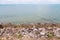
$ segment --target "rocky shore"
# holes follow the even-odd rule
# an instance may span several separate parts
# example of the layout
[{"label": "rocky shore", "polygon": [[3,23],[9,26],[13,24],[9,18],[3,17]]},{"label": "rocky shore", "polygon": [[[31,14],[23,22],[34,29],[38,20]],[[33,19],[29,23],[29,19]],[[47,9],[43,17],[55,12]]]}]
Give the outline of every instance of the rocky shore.
[{"label": "rocky shore", "polygon": [[24,24],[14,24],[8,23],[6,24],[0,24],[0,40],[60,40],[60,24],[58,23],[38,23]]}]

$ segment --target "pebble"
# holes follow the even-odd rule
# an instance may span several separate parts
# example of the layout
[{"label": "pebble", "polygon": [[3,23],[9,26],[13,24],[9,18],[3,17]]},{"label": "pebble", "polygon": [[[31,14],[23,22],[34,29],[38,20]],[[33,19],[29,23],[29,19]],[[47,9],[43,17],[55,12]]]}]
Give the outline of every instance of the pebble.
[{"label": "pebble", "polygon": [[[4,29],[0,29],[0,35],[3,36],[1,35],[6,36],[13,35],[17,33],[17,34],[20,33],[24,36],[25,35],[29,35],[29,36],[34,38],[34,37],[38,38],[36,37],[47,37],[45,36],[46,34],[46,29],[44,28],[37,28],[39,29],[35,28],[29,28],[31,29],[27,28],[28,29],[24,28],[20,29],[8,28],[2,28]],[[52,32],[54,32],[54,36],[60,37],[60,28],[52,28],[53,29]],[[17,30],[16,32],[13,31]],[[50,29],[51,29],[51,28],[47,28]],[[14,29],[15,30],[13,30],[13,29]]]}]

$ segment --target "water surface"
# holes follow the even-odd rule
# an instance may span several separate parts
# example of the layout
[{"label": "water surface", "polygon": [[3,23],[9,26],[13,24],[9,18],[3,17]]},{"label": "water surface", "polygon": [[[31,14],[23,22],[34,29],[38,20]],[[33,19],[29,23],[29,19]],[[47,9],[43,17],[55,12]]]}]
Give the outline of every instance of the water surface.
[{"label": "water surface", "polygon": [[0,22],[5,22],[3,23],[7,22],[18,23],[25,23],[28,22],[26,23],[35,22],[55,22],[60,23],[60,4],[0,4]]}]

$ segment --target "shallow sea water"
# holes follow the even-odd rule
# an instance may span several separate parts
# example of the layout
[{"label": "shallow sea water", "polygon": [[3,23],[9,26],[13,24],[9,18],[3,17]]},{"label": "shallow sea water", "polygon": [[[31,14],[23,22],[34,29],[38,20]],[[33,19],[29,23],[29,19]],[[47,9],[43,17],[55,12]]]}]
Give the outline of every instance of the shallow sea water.
[{"label": "shallow sea water", "polygon": [[14,23],[25,23],[38,22],[53,22],[60,23],[60,4],[0,4],[0,23],[4,23],[8,22],[9,24],[9,22]]}]

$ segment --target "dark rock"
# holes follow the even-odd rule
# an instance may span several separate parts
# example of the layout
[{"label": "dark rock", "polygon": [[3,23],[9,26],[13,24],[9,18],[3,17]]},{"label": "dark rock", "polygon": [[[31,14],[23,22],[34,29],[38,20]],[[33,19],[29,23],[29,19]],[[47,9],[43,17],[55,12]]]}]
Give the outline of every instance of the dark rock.
[{"label": "dark rock", "polygon": [[0,28],[3,28],[3,25],[0,24]]},{"label": "dark rock", "polygon": [[29,34],[32,30],[33,32],[33,29],[28,29]]}]

